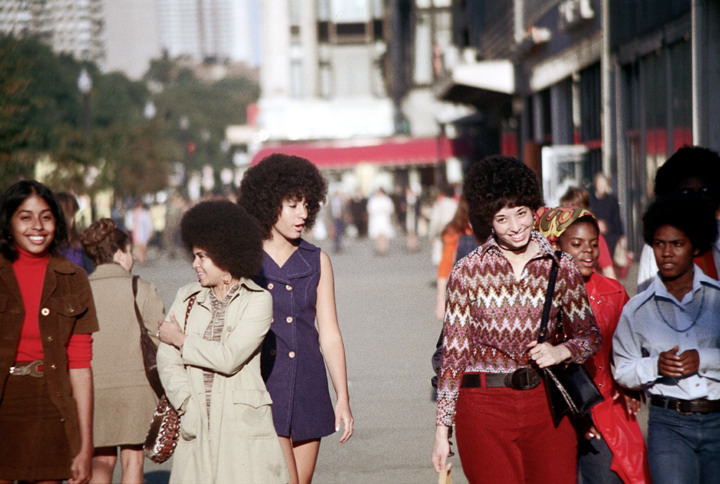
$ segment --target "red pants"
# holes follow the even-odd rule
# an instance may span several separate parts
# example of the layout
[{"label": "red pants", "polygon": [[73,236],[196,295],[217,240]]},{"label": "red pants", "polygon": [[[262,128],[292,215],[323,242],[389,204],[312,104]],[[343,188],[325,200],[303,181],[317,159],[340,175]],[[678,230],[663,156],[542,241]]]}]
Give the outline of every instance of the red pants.
[{"label": "red pants", "polygon": [[554,427],[548,406],[544,384],[531,390],[515,390],[508,388],[461,388],[457,402],[455,419],[458,448],[464,472],[471,484],[479,483],[508,484],[551,483],[556,484],[577,483],[577,447],[576,434],[568,418],[564,418],[557,428]]}]

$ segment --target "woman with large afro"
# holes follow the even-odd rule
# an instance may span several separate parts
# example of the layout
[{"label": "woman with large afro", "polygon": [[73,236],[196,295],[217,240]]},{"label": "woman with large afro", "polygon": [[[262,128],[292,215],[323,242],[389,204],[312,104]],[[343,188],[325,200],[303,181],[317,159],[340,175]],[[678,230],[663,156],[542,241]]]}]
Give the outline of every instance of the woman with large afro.
[{"label": "woman with large afro", "polygon": [[[468,203],[470,220],[474,229],[492,226],[492,234],[486,242],[455,264],[448,279],[441,364],[438,386],[436,430],[432,459],[436,472],[446,471],[449,452],[449,428],[455,425],[461,463],[468,480],[473,483],[576,483],[576,433],[567,418],[554,425],[541,376],[538,369],[568,361],[582,363],[599,348],[601,338],[590,308],[582,276],[572,258],[566,254],[556,255],[545,237],[534,229],[534,212],[542,203],[538,181],[532,170],[515,158],[495,155],[471,165],[466,176],[463,192]],[[558,317],[561,311],[567,339],[559,344],[537,343],[551,268],[555,263],[558,267],[556,287],[553,293],[548,327],[549,341],[556,342]]]},{"label": "woman with large afro", "polygon": [[[254,279],[273,295],[273,322],[263,347],[263,373],[273,401],[272,409],[274,421],[291,475],[291,483],[308,483],[312,480],[321,438],[339,430],[342,422],[344,428],[339,443],[347,441],[353,433],[353,418],[350,410],[344,346],[337,319],[332,266],[327,254],[301,238],[304,230],[311,228],[327,192],[327,185],[315,165],[303,158],[277,153],[267,157],[246,172],[241,184],[239,203],[258,220],[262,233],[264,254],[261,270]],[[337,397],[336,405],[332,407],[326,376],[326,363]]]},{"label": "woman with large afro", "polygon": [[260,232],[255,222],[241,206],[225,200],[202,202],[189,210],[181,219],[181,234],[184,245],[192,254],[192,262],[198,281],[180,288],[165,321],[160,324],[158,334],[161,343],[157,353],[158,372],[168,399],[181,416],[180,439],[175,450],[170,483],[228,482],[252,484],[289,482],[283,453],[274,430],[270,408],[272,401],[263,381],[260,368],[260,348],[271,323],[272,305],[271,295],[249,279],[260,269],[262,249]]}]

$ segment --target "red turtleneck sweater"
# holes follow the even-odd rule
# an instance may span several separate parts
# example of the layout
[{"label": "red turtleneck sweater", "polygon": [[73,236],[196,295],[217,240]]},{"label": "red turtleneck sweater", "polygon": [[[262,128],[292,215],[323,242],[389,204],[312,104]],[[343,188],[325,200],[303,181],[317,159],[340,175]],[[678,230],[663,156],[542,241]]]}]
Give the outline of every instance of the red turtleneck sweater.
[{"label": "red turtleneck sweater", "polygon": [[[48,253],[39,256],[32,254],[16,246],[18,253],[18,259],[13,262],[13,268],[20,290],[24,304],[25,314],[16,356],[16,361],[25,362],[43,359],[43,351],[39,326],[39,319],[40,305],[45,276],[49,260]],[[92,356],[92,339],[90,334],[72,334],[67,349],[69,368],[89,368]]]}]

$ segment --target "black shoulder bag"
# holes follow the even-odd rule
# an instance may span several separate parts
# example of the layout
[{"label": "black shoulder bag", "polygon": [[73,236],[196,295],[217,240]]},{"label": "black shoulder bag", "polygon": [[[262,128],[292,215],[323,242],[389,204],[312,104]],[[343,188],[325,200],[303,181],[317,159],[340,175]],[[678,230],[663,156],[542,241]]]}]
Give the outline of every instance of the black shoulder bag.
[{"label": "black shoulder bag", "polygon": [[[561,363],[556,365],[541,369],[545,384],[549,405],[556,427],[562,419],[566,414],[575,420],[585,418],[592,407],[602,401],[603,397],[584,366],[576,363]],[[538,343],[546,342],[547,337],[547,325],[549,317],[558,269],[557,261],[553,259],[538,339]],[[559,250],[555,256],[560,257]]]}]

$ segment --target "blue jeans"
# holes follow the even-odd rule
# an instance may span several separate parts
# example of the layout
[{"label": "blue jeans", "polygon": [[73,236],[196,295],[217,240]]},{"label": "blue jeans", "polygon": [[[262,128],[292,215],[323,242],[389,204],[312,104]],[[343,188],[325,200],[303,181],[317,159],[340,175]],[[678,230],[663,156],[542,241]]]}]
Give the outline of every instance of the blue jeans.
[{"label": "blue jeans", "polygon": [[701,483],[717,483],[720,479],[720,413],[682,415],[673,410],[651,405],[649,409],[648,438],[648,456],[651,475],[654,484]]}]

